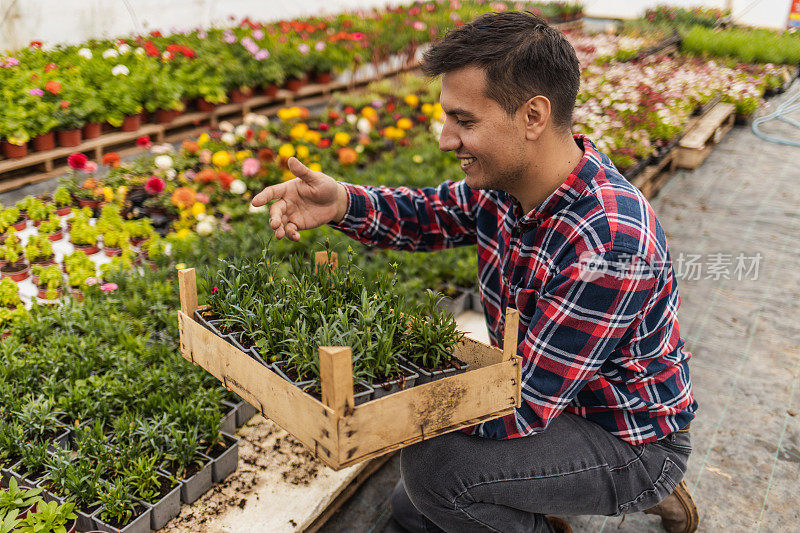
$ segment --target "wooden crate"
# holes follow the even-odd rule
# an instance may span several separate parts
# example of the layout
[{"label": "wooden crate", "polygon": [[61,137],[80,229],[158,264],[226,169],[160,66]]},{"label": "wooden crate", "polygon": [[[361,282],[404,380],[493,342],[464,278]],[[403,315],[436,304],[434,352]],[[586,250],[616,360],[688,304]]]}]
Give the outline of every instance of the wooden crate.
[{"label": "wooden crate", "polygon": [[674,173],[677,165],[678,146],[674,146],[664,158],[656,164],[646,166],[641,172],[630,180],[633,185],[637,187],[648,200],[652,200],[658,192]]},{"label": "wooden crate", "polygon": [[388,453],[423,440],[512,413],[520,404],[521,358],[515,355],[519,317],[517,310],[508,310],[506,316],[506,333],[503,350],[466,338],[456,349],[455,355],[471,365],[466,372],[397,392],[354,407],[353,397],[352,354],[349,347],[320,347],[321,401],[302,391],[204,327],[193,319],[193,313],[198,308],[194,268],[179,271],[181,309],[178,313],[182,356],[206,370],[301,442],[324,463],[336,470]]},{"label": "wooden crate", "polygon": [[735,120],[735,106],[727,103],[718,103],[706,113],[700,117],[694,125],[689,128],[679,143],[679,148],[677,158],[677,166],[681,168],[695,169],[706,159],[715,145],[719,143],[726,133],[733,127]]}]

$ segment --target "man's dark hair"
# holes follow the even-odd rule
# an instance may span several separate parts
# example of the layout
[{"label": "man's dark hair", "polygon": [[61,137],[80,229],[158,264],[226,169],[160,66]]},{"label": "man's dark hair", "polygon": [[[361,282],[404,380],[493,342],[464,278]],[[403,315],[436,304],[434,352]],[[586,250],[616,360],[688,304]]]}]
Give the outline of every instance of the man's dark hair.
[{"label": "man's dark hair", "polygon": [[486,96],[494,100],[511,116],[530,98],[540,95],[550,99],[553,124],[557,127],[569,129],[572,123],[572,114],[580,83],[580,67],[574,49],[561,32],[551,27],[541,18],[529,12],[510,11],[483,15],[470,23],[449,31],[442,40],[435,44],[423,55],[422,68],[425,75],[433,77],[469,66],[481,67],[486,73]]}]

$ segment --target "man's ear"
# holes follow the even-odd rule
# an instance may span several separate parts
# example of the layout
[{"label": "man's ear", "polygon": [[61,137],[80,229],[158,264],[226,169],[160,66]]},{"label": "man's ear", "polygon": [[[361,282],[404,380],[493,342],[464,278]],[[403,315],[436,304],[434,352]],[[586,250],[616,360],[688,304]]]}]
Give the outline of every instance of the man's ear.
[{"label": "man's ear", "polygon": [[523,111],[525,114],[525,134],[527,140],[535,141],[540,137],[550,122],[551,114],[551,103],[547,97],[539,95],[528,100],[523,106]]}]

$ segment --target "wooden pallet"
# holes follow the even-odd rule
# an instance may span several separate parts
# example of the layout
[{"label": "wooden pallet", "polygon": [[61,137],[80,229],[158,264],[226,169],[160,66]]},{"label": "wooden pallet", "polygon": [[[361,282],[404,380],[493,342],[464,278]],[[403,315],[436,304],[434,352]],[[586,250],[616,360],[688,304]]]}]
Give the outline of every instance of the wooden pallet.
[{"label": "wooden pallet", "polygon": [[695,169],[706,159],[716,145],[733,126],[735,121],[735,106],[727,103],[719,103],[688,126],[686,132],[678,145],[677,164],[678,168]]},{"label": "wooden pallet", "polygon": [[336,81],[326,84],[308,84],[296,92],[280,90],[274,98],[263,95],[253,97],[244,102],[221,105],[209,112],[192,112],[184,114],[166,124],[147,124],[133,132],[116,132],[104,134],[97,138],[85,141],[76,147],[55,149],[42,152],[36,152],[22,158],[0,160],[0,193],[43,181],[62,175],[69,170],[66,161],[69,155],[77,152],[90,154],[99,162],[104,154],[114,150],[122,156],[133,154],[140,150],[135,143],[139,137],[147,135],[157,142],[175,142],[198,134],[216,126],[225,119],[235,124],[240,123],[248,113],[257,112],[271,115],[284,107],[294,105],[311,106],[327,103],[333,93],[350,90],[416,70],[418,64],[407,64],[401,67],[372,76],[344,81]]},{"label": "wooden pallet", "polygon": [[678,147],[674,146],[671,151],[656,164],[647,166],[637,175],[630,180],[633,185],[637,187],[648,200],[651,200],[671,177],[676,169],[677,163]]}]

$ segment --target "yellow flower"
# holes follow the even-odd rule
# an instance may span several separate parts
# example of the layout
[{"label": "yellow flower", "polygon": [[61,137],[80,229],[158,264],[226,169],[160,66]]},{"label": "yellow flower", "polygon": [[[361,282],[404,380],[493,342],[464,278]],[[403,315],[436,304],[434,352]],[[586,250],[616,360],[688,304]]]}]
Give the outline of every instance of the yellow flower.
[{"label": "yellow flower", "polygon": [[290,108],[283,108],[278,111],[278,116],[282,121],[286,121],[292,118],[292,112]]},{"label": "yellow flower", "polygon": [[410,94],[405,96],[404,100],[406,104],[412,107],[417,107],[419,104],[419,99],[416,95],[412,94]]},{"label": "yellow flower", "polygon": [[282,177],[282,181],[286,182],[291,180],[295,178],[294,174],[291,171],[287,170],[283,170]]},{"label": "yellow flower", "polygon": [[299,145],[296,150],[297,156],[298,158],[302,160],[306,160],[309,156],[309,149],[307,146],[303,145]]},{"label": "yellow flower", "polygon": [[201,147],[208,143],[210,141],[210,137],[208,133],[203,133],[198,137],[197,142],[198,146]]},{"label": "yellow flower", "polygon": [[185,228],[180,230],[176,233],[176,237],[180,239],[185,239],[186,237],[190,236],[191,232],[192,231],[186,228]]},{"label": "yellow flower", "polygon": [[423,162],[423,158],[422,156],[417,154],[412,157],[413,162],[419,164],[420,164]]},{"label": "yellow flower", "polygon": [[310,130],[306,132],[303,138],[306,142],[311,143],[309,144],[317,145],[321,139],[321,135],[318,131]]},{"label": "yellow flower", "polygon": [[351,137],[349,134],[342,132],[337,132],[334,136],[334,143],[342,146],[346,146],[350,141]]},{"label": "yellow flower", "polygon": [[442,107],[440,103],[436,103],[434,107],[433,116],[436,120],[440,120],[440,121],[444,119],[444,112]]},{"label": "yellow flower", "polygon": [[280,157],[287,159],[295,155],[295,149],[293,145],[289,144],[284,144],[279,147],[278,153]]},{"label": "yellow flower", "polygon": [[230,154],[226,151],[218,151],[213,154],[212,159],[212,164],[219,167],[226,167],[231,164],[231,159]]},{"label": "yellow flower", "polygon": [[[186,268],[186,265],[183,263],[177,263],[174,267],[178,270],[182,270]],[[185,229],[180,231],[184,231],[189,232],[189,230]]]},{"label": "yellow flower", "polygon": [[403,130],[408,130],[412,128],[413,124],[411,120],[405,117],[400,119],[397,122],[397,127]]},{"label": "yellow flower", "polygon": [[428,116],[430,116],[433,114],[434,110],[435,109],[433,105],[428,103],[426,103],[422,105],[421,109],[422,113]]},{"label": "yellow flower", "polygon": [[117,188],[117,192],[118,198],[121,202],[122,201],[126,198],[128,190],[127,186],[123,185],[122,185]]},{"label": "yellow flower", "polygon": [[322,166],[318,163],[312,163],[308,165],[308,168],[313,171],[316,171],[321,172],[322,170]]},{"label": "yellow flower", "polygon": [[105,201],[111,203],[114,199],[114,192],[113,188],[106,186],[104,187],[103,188],[103,194]]},{"label": "yellow flower", "polygon": [[192,215],[195,217],[206,212],[206,208],[204,203],[199,202],[195,202],[192,207],[191,210]]},{"label": "yellow flower", "polygon": [[389,139],[402,139],[405,135],[405,131],[401,129],[391,126],[389,126],[384,129],[384,136]]},{"label": "yellow flower", "polygon": [[235,156],[237,161],[241,162],[242,161],[247,158],[252,156],[252,151],[250,150],[239,150],[241,151],[237,151]]},{"label": "yellow flower", "polygon": [[363,117],[367,118],[370,122],[374,124],[378,121],[378,115],[376,110],[369,106],[366,106],[362,109],[361,113]]},{"label": "yellow flower", "polygon": [[309,130],[308,126],[304,123],[298,123],[290,129],[289,135],[293,139],[297,140],[302,139]]}]

